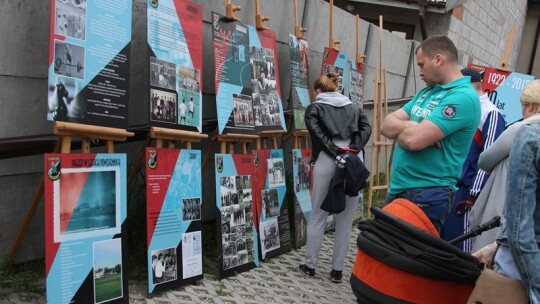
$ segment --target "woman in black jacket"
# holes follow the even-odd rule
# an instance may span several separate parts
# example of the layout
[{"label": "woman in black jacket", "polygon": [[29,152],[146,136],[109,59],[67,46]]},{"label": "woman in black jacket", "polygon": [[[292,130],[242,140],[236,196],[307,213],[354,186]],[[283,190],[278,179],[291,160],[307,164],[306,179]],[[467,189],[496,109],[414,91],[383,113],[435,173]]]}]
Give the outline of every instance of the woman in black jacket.
[{"label": "woman in black jacket", "polygon": [[[315,101],[306,108],[305,115],[305,122],[311,138],[314,164],[313,173],[312,211],[308,226],[305,263],[299,266],[300,270],[309,276],[314,276],[325,228],[328,212],[323,211],[320,207],[328,192],[329,185],[334,174],[336,165],[340,165],[343,160],[340,155],[343,150],[354,151],[359,154],[366,144],[371,134],[371,127],[367,118],[360,108],[358,104],[354,104],[345,96],[338,92],[339,84],[339,76],[333,72],[320,77],[315,81],[314,88],[317,95]],[[349,240],[352,227],[353,217],[358,201],[358,196],[346,196],[346,206],[344,211],[335,215],[335,228],[332,267],[330,274],[331,281],[337,283],[341,282],[344,263],[349,247]]]}]

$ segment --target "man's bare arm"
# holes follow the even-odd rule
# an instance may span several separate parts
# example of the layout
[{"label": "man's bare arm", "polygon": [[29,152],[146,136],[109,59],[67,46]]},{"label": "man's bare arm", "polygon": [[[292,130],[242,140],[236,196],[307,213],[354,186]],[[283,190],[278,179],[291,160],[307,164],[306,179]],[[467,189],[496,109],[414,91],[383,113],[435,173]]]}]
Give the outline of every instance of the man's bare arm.
[{"label": "man's bare arm", "polygon": [[382,135],[390,139],[396,139],[399,135],[404,129],[418,123],[409,121],[409,116],[403,109],[399,109],[386,116],[381,125],[381,131]]},{"label": "man's bare arm", "polygon": [[397,143],[402,147],[407,150],[414,151],[421,150],[431,146],[435,145],[440,148],[440,141],[446,136],[439,127],[432,122],[427,119],[416,125],[410,126],[406,128],[401,132],[397,138]]}]

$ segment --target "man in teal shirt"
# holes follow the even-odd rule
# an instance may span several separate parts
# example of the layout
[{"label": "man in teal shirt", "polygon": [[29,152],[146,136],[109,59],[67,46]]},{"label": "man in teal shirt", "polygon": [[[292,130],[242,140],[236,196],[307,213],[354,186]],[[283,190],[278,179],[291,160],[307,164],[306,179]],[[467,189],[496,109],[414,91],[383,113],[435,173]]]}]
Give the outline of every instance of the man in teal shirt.
[{"label": "man in teal shirt", "polygon": [[427,86],[402,108],[388,115],[381,124],[381,131],[384,136],[397,141],[392,163],[392,170],[389,192],[385,200],[386,204],[397,198],[405,198],[420,206],[439,232],[454,200],[457,180],[460,178],[462,165],[467,155],[470,144],[480,121],[480,105],[478,96],[470,83],[470,77],[461,75],[461,69],[457,62],[457,49],[451,40],[445,36],[432,36],[421,43],[415,53],[421,76]]}]

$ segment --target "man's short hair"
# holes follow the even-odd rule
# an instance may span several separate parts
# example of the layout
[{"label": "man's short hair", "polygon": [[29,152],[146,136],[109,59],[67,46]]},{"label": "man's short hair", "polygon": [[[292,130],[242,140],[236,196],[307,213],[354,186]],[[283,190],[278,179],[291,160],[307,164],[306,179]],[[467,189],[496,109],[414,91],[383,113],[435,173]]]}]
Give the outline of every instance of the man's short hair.
[{"label": "man's short hair", "polygon": [[457,49],[454,44],[447,36],[440,35],[436,35],[430,37],[425,40],[417,47],[416,52],[417,53],[419,49],[422,49],[423,55],[431,59],[437,54],[444,54],[450,62],[457,62],[458,57],[458,53]]}]

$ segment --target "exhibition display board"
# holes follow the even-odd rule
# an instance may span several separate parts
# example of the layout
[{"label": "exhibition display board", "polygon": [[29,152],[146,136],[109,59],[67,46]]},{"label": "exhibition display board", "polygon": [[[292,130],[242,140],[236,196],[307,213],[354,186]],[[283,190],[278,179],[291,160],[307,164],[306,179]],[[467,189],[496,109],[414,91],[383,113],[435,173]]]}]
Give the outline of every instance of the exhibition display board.
[{"label": "exhibition display board", "polygon": [[507,126],[517,121],[522,118],[520,99],[521,93],[527,84],[534,80],[534,76],[498,69],[495,68],[469,64],[468,66],[478,70],[482,76],[482,90],[488,94],[492,102],[501,112],[504,118]]},{"label": "exhibition display board", "polygon": [[203,6],[184,0],[162,0],[160,1],[147,1],[147,39],[150,52],[148,60],[150,73],[149,78],[149,124],[153,126],[202,132],[202,102],[203,24],[202,20]]},{"label": "exhibition display board", "polygon": [[129,95],[129,63],[131,36],[132,1],[116,0],[113,5],[108,1],[51,0],[51,10],[48,67],[48,96],[47,119],[53,121],[62,121],[118,128],[126,128],[128,124],[127,120]]},{"label": "exhibition display board", "polygon": [[306,107],[311,103],[310,96],[308,73],[309,75],[308,64],[309,52],[307,39],[299,39],[295,36],[289,33],[290,70],[291,88],[291,93],[290,98],[293,104],[294,123],[295,129],[299,130],[306,129],[306,126],[304,120],[304,115]]},{"label": "exhibition display board", "polygon": [[292,152],[293,166],[292,170],[293,174],[293,186],[294,192],[293,196],[294,204],[293,210],[294,228],[294,234],[293,243],[296,248],[298,248],[306,244],[307,236],[307,227],[311,214],[312,207],[311,202],[312,169],[311,164],[312,153],[311,149],[293,149]]},{"label": "exhibition display board", "polygon": [[286,186],[286,175],[282,149],[274,149],[270,150],[253,150],[254,165],[254,169],[252,181],[252,195],[254,223],[258,230],[261,257],[263,260],[277,255],[287,251],[291,248],[291,243],[288,207],[285,202]]},{"label": "exhibition display board", "polygon": [[362,109],[363,105],[363,96],[364,74],[364,64],[352,61],[349,61],[349,84],[347,90],[349,99],[354,103],[358,104]]},{"label": "exhibition display board", "polygon": [[45,154],[44,158],[46,273],[47,302],[63,304],[74,303],[128,303],[127,256],[126,240],[123,236],[125,229],[125,220],[127,215],[126,198],[126,154]]},{"label": "exhibition display board", "polygon": [[202,259],[202,209],[201,152],[197,150],[153,148],[147,147],[146,153],[147,241],[148,289],[150,293],[160,290],[172,288],[198,280],[203,278]]},{"label": "exhibition display board", "polygon": [[219,134],[228,134],[232,133],[245,134],[254,134],[261,131],[280,130],[286,130],[281,97],[277,56],[276,34],[269,30],[258,30],[253,26],[236,21],[230,21],[225,17],[216,13],[212,13],[212,37],[214,58],[216,101]]},{"label": "exhibition display board", "polygon": [[217,226],[217,238],[219,257],[218,265],[220,278],[225,278],[258,266],[259,262],[258,246],[256,242],[257,238],[257,231],[254,225],[252,185],[253,169],[253,155],[247,154],[215,154],[215,171]]}]

